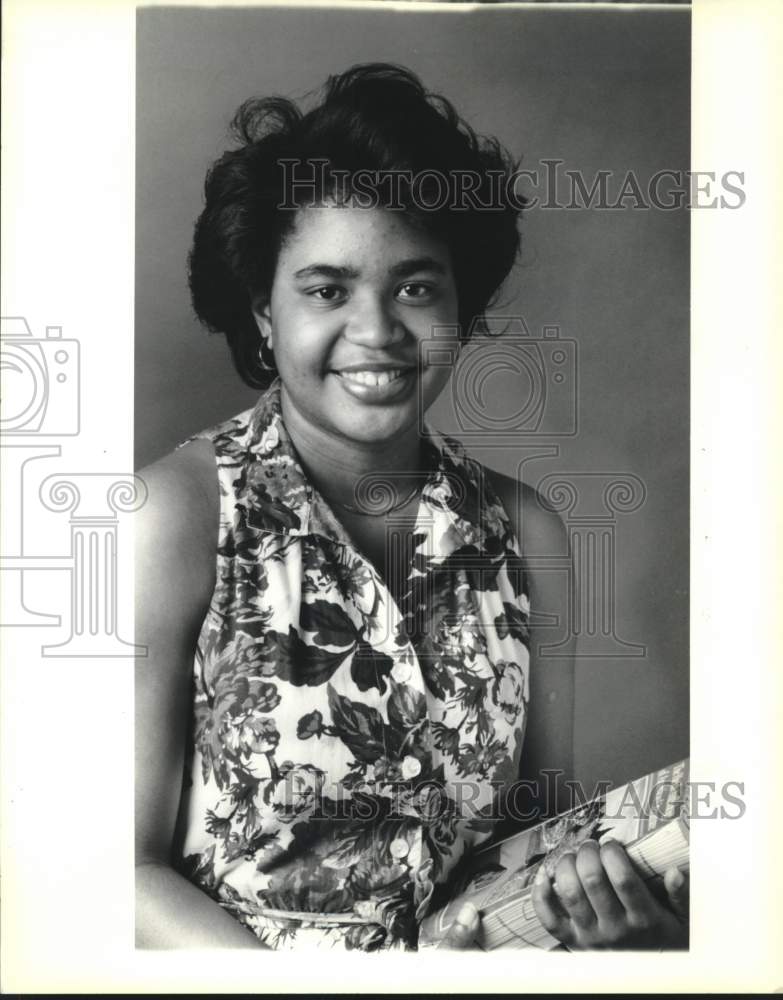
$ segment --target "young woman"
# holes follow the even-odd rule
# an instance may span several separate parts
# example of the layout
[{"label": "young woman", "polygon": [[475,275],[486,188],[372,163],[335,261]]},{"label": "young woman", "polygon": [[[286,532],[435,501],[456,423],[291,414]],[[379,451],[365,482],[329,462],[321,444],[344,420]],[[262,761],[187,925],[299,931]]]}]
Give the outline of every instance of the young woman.
[{"label": "young woman", "polygon": [[[149,649],[137,669],[137,923],[141,947],[287,947],[311,944],[366,949],[416,946],[418,924],[445,889],[459,861],[491,835],[513,782],[552,768],[571,775],[573,668],[569,658],[537,664],[529,626],[529,606],[562,613],[554,585],[525,570],[530,555],[566,554],[564,527],[530,489],[480,465],[420,419],[451,377],[450,364],[513,265],[518,248],[517,205],[507,184],[513,164],[495,141],[478,138],[444,99],[428,94],[412,73],[390,66],[370,64],[329,79],[323,101],[306,115],[285,99],[247,102],[234,120],[240,144],[212,167],[189,265],[194,308],[205,325],[226,334],[239,374],[262,392],[254,409],[202,433],[142,473],[150,492],[139,526],[137,636]],[[676,945],[686,934],[680,918],[650,895],[621,848],[584,846],[535,891],[542,922],[569,947]],[[472,935],[478,915],[468,910],[455,923],[449,943],[458,948]]]}]

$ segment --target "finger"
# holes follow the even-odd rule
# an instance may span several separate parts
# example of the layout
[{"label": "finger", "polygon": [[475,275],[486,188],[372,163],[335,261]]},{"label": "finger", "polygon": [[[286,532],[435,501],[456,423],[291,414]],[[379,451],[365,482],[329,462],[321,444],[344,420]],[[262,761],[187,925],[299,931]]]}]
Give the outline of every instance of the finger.
[{"label": "finger", "polygon": [[576,866],[575,855],[567,854],[559,860],[555,869],[555,887],[558,897],[571,920],[580,928],[586,929],[596,924],[596,915],[582,885]]},{"label": "finger", "polygon": [[624,848],[617,842],[610,840],[601,845],[600,853],[604,868],[619,901],[625,910],[627,918],[638,924],[646,923],[653,915],[655,902],[646,885],[634,868]]},{"label": "finger", "polygon": [[689,915],[689,875],[681,871],[674,866],[664,873],[664,885],[672,910],[686,923]]},{"label": "finger", "polygon": [[625,919],[625,911],[617,896],[604,868],[599,846],[595,841],[588,840],[581,845],[576,857],[576,870],[587,898],[598,921],[603,926],[616,924]]},{"label": "finger", "polygon": [[550,877],[543,863],[539,868],[532,888],[532,900],[536,914],[544,929],[561,941],[570,923],[569,917],[558,898]]},{"label": "finger", "polygon": [[444,946],[456,949],[465,949],[471,946],[476,936],[479,926],[479,916],[478,911],[472,903],[465,903],[460,910],[446,936]]}]

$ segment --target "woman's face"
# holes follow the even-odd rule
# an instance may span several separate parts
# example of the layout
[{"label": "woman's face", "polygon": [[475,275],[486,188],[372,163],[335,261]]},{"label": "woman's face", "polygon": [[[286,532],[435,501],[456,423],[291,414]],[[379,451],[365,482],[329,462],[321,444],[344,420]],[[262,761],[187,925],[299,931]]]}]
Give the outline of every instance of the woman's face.
[{"label": "woman's face", "polygon": [[[255,302],[254,311],[261,333],[270,337],[287,407],[295,407],[297,419],[330,435],[365,444],[387,442],[417,426],[418,418],[434,401],[450,377],[450,364],[419,364],[419,343],[432,337],[434,327],[457,324],[457,294],[448,248],[399,212],[353,207],[329,207],[299,209],[294,228],[280,250],[269,303]],[[457,329],[437,339],[457,347]]]}]

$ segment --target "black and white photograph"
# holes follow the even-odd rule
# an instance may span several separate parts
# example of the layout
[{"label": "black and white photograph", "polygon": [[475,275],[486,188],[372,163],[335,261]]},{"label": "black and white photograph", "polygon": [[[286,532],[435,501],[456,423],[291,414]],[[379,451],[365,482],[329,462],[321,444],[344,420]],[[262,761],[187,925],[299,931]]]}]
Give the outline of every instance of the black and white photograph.
[{"label": "black and white photograph", "polygon": [[[685,7],[634,13],[502,9],[470,11],[307,10],[141,10],[137,17],[136,450],[149,496],[137,522],[137,641],[149,649],[137,672],[137,922],[140,947],[257,943],[267,947],[417,948],[421,919],[447,900],[457,871],[489,840],[568,808],[572,794],[631,779],[688,756],[689,220],[690,11]],[[562,947],[687,948],[688,861],[657,872],[657,894],[619,846],[586,842],[535,893],[536,916]],[[470,902],[453,927],[456,943],[482,936]],[[719,197],[741,199],[737,178],[724,178]]]},{"label": "black and white photograph", "polygon": [[[595,991],[774,991],[777,983],[774,830],[774,723],[780,687],[762,619],[774,519],[762,439],[772,429],[772,354],[758,330],[771,325],[771,213],[759,204],[774,172],[759,143],[781,133],[762,103],[725,82],[723,103],[709,87],[732,70],[714,39],[743,54],[777,19],[761,0],[753,18],[724,3],[370,2],[86,6],[11,6],[5,101],[11,114],[2,331],[4,752],[5,990],[85,992],[382,992]],[[743,76],[761,94],[773,87],[771,63]]]}]

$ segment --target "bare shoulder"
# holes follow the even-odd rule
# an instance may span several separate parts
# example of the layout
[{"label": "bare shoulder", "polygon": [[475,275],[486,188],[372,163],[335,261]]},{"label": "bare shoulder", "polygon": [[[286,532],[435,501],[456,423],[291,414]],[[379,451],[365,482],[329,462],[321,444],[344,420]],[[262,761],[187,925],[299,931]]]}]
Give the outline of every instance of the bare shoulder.
[{"label": "bare shoulder", "polygon": [[184,613],[192,608],[194,613],[208,602],[213,586],[219,515],[219,491],[213,444],[209,440],[196,439],[138,472],[147,489],[147,499],[138,516],[136,530],[137,591],[146,592],[150,598],[166,597],[169,589],[176,588]]},{"label": "bare shoulder", "polygon": [[[177,522],[182,522],[182,515],[186,515],[188,520],[195,518],[199,526],[216,519],[219,505],[218,484],[216,472],[214,447],[209,440],[197,439],[172,452],[137,472],[147,488],[148,500],[145,506],[148,518],[167,520],[169,514]],[[179,513],[179,517],[174,518],[175,511]]]},{"label": "bare shoulder", "polygon": [[532,554],[563,555],[567,553],[567,533],[561,517],[535,488],[497,471],[486,468],[487,479],[495,490],[516,530],[523,552]]}]

